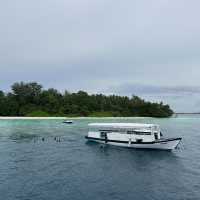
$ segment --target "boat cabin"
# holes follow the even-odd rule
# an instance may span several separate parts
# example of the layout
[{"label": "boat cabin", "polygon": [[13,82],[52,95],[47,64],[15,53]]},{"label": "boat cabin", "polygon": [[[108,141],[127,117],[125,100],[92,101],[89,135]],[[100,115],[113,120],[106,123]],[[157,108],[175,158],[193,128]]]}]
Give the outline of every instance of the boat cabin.
[{"label": "boat cabin", "polygon": [[89,128],[88,137],[109,140],[114,140],[125,141],[130,140],[130,142],[151,142],[157,140],[159,140],[161,137],[160,127],[158,125],[154,124],[149,124],[129,123],[91,123],[90,125],[89,123]]}]

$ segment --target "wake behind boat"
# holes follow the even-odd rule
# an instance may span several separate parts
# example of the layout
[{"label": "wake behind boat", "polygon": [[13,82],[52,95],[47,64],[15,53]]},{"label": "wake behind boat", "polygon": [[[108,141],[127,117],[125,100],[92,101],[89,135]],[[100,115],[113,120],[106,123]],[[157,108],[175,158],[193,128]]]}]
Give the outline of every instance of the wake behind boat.
[{"label": "wake behind boat", "polygon": [[90,141],[94,141],[96,142],[125,147],[134,148],[155,149],[172,150],[176,148],[180,142],[182,138],[163,138],[159,125],[153,124],[128,123],[90,123],[92,124],[88,124],[90,130],[89,131],[87,136],[85,137]]}]

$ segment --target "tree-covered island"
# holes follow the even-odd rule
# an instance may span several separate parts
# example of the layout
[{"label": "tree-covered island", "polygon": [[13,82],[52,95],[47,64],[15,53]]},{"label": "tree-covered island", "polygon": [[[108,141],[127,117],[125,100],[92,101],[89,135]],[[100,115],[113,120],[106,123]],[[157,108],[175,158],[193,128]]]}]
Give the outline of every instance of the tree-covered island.
[{"label": "tree-covered island", "polygon": [[94,94],[90,95],[84,91],[79,91],[76,93],[72,93],[65,91],[62,95],[58,90],[51,88],[46,90],[39,84],[35,82],[23,83],[25,82],[18,82],[20,83],[15,83],[11,86],[12,92],[6,93],[0,90],[0,116],[33,116],[37,117],[42,116],[46,117],[49,116],[64,116],[75,117],[81,116],[108,117],[117,116],[127,117],[134,116],[157,117],[170,117],[173,113],[169,106],[162,103],[152,103],[144,100],[137,96],[132,96],[132,98],[125,96],[110,95],[108,96],[101,94]]}]

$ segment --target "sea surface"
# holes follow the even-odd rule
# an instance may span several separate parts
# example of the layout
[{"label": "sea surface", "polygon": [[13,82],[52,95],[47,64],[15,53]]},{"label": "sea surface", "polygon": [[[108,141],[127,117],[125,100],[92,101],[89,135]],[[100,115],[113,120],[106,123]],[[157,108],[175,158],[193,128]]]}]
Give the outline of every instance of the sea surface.
[{"label": "sea surface", "polygon": [[[90,118],[74,119],[74,124],[63,124],[61,119],[37,120],[0,120],[0,199],[5,200],[200,200],[200,117],[196,115],[194,116],[180,116],[176,118],[163,119],[145,118]],[[172,137],[183,137],[183,141],[178,149],[171,152],[167,151],[153,150],[140,150],[111,146],[106,146],[102,149],[98,143],[86,142],[84,137],[87,133],[88,129],[87,124],[91,122],[134,122],[155,123],[160,125],[165,136]]]}]

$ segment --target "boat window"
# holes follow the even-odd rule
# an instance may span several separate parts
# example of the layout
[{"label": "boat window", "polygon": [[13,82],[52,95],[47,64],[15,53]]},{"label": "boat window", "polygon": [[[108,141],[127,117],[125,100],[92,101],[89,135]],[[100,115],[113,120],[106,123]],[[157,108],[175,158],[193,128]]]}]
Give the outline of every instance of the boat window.
[{"label": "boat window", "polygon": [[134,131],[127,131],[127,134],[134,134]]},{"label": "boat window", "polygon": [[100,129],[99,132],[105,132],[109,133],[113,132],[117,132],[121,133],[126,132],[125,130],[121,129],[116,129],[110,130],[112,129],[107,130],[103,129]]},{"label": "boat window", "polygon": [[154,134],[155,140],[158,140],[158,133],[155,132]]},{"label": "boat window", "polygon": [[100,135],[100,137],[106,137],[107,133],[108,132],[101,132]]},{"label": "boat window", "polygon": [[146,132],[134,131],[134,134],[139,135],[151,135],[151,132]]},{"label": "boat window", "polygon": [[131,134],[140,135],[151,135],[151,132],[147,132],[137,131],[127,131],[127,134]]},{"label": "boat window", "polygon": [[98,131],[100,132],[104,132],[109,133],[114,132],[118,132],[122,134],[125,133],[123,134],[128,134],[143,135],[151,135],[151,132],[149,131],[150,132],[146,131],[148,132],[144,131],[138,131],[130,130],[116,129],[115,130],[113,129],[114,130],[109,129],[105,130],[107,129],[102,129]]},{"label": "boat window", "polygon": [[114,132],[114,130],[101,130],[103,129],[99,130],[101,132]]}]

